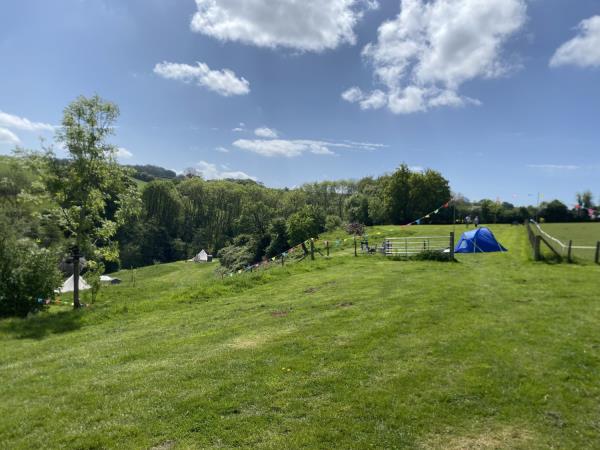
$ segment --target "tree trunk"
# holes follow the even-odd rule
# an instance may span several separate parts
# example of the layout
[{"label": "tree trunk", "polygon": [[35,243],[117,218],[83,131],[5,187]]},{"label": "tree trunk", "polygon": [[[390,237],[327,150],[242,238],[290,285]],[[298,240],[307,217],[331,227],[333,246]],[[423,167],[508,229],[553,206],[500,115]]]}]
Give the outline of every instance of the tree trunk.
[{"label": "tree trunk", "polygon": [[309,252],[305,244],[305,242],[302,242],[301,245],[302,248],[305,256],[306,256],[310,253]]},{"label": "tree trunk", "polygon": [[73,276],[74,284],[73,299],[73,303],[74,309],[78,309],[81,305],[80,306],[79,291],[79,269],[80,271],[79,262],[80,256],[78,248],[75,248],[72,253],[73,261],[73,272],[74,270]]}]

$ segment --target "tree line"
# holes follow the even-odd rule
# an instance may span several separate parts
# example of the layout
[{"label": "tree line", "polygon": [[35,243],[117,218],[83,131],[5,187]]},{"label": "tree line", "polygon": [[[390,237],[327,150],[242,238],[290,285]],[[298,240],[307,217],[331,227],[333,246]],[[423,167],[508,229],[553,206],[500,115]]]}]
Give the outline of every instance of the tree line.
[{"label": "tree line", "polygon": [[[59,269],[78,275],[80,261],[86,265],[86,281],[97,286],[101,272],[190,258],[202,249],[219,257],[222,266],[235,270],[278,254],[324,232],[344,226],[351,232],[362,229],[362,225],[404,224],[426,215],[452,199],[451,206],[423,220],[422,224],[459,222],[467,215],[478,215],[482,223],[501,223],[522,222],[532,217],[543,216],[549,221],[589,220],[588,210],[595,208],[589,191],[577,197],[581,207],[570,209],[557,200],[534,207],[516,207],[512,204],[484,200],[474,202],[451,192],[448,180],[435,170],[413,171],[404,163],[391,173],[354,180],[325,181],[305,184],[295,189],[275,189],[250,180],[205,180],[191,169],[182,175],[154,166],[120,166],[116,160],[117,147],[109,143],[119,111],[116,105],[96,96],[79,98],[65,108],[57,139],[68,152],[68,158],[57,158],[51,147],[35,153],[18,148],[15,157],[0,157],[0,315],[24,315],[40,307],[39,300],[51,297],[65,275]],[[75,292],[75,307],[79,301]]]}]

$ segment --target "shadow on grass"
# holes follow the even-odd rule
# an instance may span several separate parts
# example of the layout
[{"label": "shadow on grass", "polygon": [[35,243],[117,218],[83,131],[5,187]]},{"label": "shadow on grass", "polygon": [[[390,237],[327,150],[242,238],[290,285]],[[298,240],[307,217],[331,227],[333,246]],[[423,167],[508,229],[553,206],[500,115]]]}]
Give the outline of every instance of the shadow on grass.
[{"label": "shadow on grass", "polygon": [[18,339],[43,339],[51,334],[59,334],[74,331],[81,328],[82,316],[81,311],[75,311],[71,310],[54,313],[42,312],[32,317],[20,319],[17,318],[9,319],[0,322],[0,333],[11,335]]}]

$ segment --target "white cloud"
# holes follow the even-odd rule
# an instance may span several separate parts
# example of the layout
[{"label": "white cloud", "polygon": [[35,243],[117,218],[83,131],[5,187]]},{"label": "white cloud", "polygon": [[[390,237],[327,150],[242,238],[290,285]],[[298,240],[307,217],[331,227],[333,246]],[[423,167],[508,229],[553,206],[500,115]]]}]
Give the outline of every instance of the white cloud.
[{"label": "white cloud", "polygon": [[15,145],[20,144],[20,140],[18,136],[11,131],[5,128],[0,128],[0,144],[10,144]]},{"label": "white cloud", "polygon": [[21,130],[28,131],[54,131],[55,128],[51,125],[46,123],[36,122],[31,122],[29,119],[10,114],[0,111],[0,126],[8,128]]},{"label": "white cloud", "polygon": [[214,149],[217,151],[223,153],[229,153],[229,149],[226,148],[221,146],[219,146]]},{"label": "white cloud", "polygon": [[238,139],[232,145],[241,149],[256,153],[260,155],[270,157],[281,156],[290,158],[299,156],[304,153],[310,153],[322,155],[330,155],[335,154],[323,143],[318,141],[304,140],[283,140],[279,139],[267,140],[260,139],[256,140]]},{"label": "white cloud", "polygon": [[546,170],[553,171],[572,171],[580,169],[582,167],[575,165],[569,165],[549,164],[531,164],[527,167]]},{"label": "white cloud", "polygon": [[206,63],[197,62],[196,66],[185,64],[163,62],[158,64],[154,68],[154,72],[160,76],[169,79],[177,80],[187,83],[195,83],[219,94],[226,97],[234,95],[245,95],[250,92],[249,83],[245,78],[238,78],[234,72],[228,69],[218,70],[211,70]]},{"label": "white cloud", "polygon": [[198,11],[194,14],[191,24],[192,30],[223,41],[237,41],[261,47],[275,48],[286,47],[302,51],[321,51],[335,48],[344,43],[354,44],[356,40],[354,28],[363,16],[365,10],[377,8],[379,4],[374,0],[279,0],[275,2],[270,0],[196,0]]},{"label": "white cloud", "polygon": [[249,175],[244,172],[240,171],[232,171],[227,169],[221,170],[214,164],[204,161],[200,161],[197,165],[197,172],[202,175],[203,178],[207,180],[216,179],[250,179],[256,181],[257,178]]},{"label": "white cloud", "polygon": [[272,139],[258,139],[254,140],[242,139],[234,141],[233,146],[243,150],[249,151],[267,157],[286,157],[290,158],[297,157],[305,153],[309,153],[319,155],[337,155],[330,148],[341,148],[350,150],[354,149],[363,150],[373,150],[386,146],[382,144],[377,144],[348,141],[338,142],[302,139],[296,140]]},{"label": "white cloud", "polygon": [[503,57],[503,47],[507,40],[523,27],[526,20],[526,0],[401,0],[401,13],[393,20],[385,22],[378,28],[378,42],[368,44],[363,51],[363,56],[372,64],[376,78],[386,89],[366,93],[357,87],[350,88],[341,95],[343,99],[352,103],[358,103],[362,109],[374,109],[386,106],[394,113],[401,114],[413,113],[443,106],[462,106],[468,104],[479,104],[479,101],[460,95],[459,90],[463,83],[478,78],[493,78],[506,74],[513,68]]},{"label": "white cloud", "polygon": [[245,126],[247,125],[243,122],[240,122],[238,126],[232,129],[232,131],[237,132],[245,132],[246,130]]},{"label": "white cloud", "polygon": [[600,16],[596,15],[582,21],[577,27],[578,33],[574,38],[561,45],[556,51],[551,59],[550,64],[551,67],[557,67],[567,65],[573,65],[581,67],[600,67]]},{"label": "white cloud", "polygon": [[266,138],[277,138],[278,134],[277,130],[266,127],[259,127],[254,130],[254,134],[259,137]]},{"label": "white cloud", "polygon": [[118,147],[117,152],[116,150],[115,156],[120,159],[129,159],[133,157],[133,153],[123,147]]},{"label": "white cloud", "polygon": [[362,99],[364,95],[361,89],[357,87],[352,87],[345,91],[341,94],[342,99],[343,99],[349,102],[357,102]]}]

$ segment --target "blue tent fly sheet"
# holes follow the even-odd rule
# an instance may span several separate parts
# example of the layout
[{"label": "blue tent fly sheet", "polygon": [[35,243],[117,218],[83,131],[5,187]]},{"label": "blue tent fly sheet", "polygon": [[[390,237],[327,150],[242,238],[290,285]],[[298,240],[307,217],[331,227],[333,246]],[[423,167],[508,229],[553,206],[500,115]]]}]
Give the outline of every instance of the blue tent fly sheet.
[{"label": "blue tent fly sheet", "polygon": [[468,253],[491,252],[503,252],[508,251],[496,239],[492,232],[487,227],[482,227],[469,231],[463,233],[455,249],[455,253]]}]

